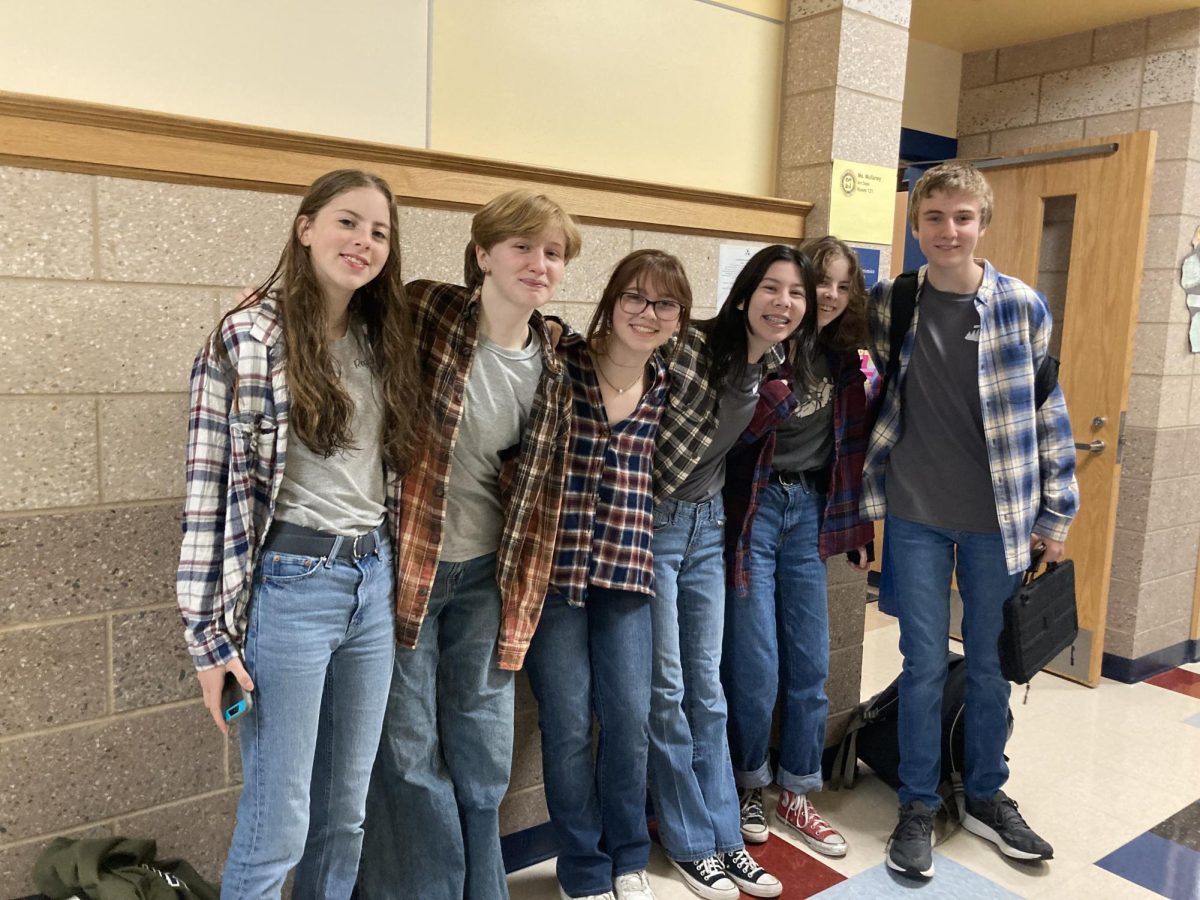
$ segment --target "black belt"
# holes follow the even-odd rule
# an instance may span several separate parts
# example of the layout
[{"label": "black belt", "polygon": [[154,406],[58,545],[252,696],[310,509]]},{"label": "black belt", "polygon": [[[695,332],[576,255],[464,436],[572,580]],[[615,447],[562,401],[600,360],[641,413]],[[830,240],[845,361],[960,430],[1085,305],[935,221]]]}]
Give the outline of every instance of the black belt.
[{"label": "black belt", "polygon": [[823,490],[828,483],[829,469],[823,466],[822,468],[803,471],[784,471],[772,470],[770,481],[786,486],[802,484],[814,489]]},{"label": "black belt", "polygon": [[[277,521],[272,524],[264,546],[264,552],[268,551],[321,558],[331,558],[333,547],[339,536],[282,521]],[[379,545],[385,540],[383,524],[368,533],[356,536],[342,536],[340,546],[334,559],[350,563],[372,554],[377,554]]]}]

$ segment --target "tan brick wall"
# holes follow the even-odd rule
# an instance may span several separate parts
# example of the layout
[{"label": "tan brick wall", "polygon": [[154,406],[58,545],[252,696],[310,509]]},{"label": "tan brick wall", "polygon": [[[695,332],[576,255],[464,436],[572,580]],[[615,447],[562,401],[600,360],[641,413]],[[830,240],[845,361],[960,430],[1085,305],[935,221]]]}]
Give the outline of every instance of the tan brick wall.
[{"label": "tan brick wall", "polygon": [[[0,898],[32,893],[29,870],[39,850],[54,836],[127,834],[157,838],[161,854],[188,857],[206,877],[219,878],[241,781],[237,746],[214,730],[201,703],[174,602],[174,571],[178,551],[188,373],[194,354],[240,287],[261,280],[274,266],[297,202],[295,196],[0,167],[0,408],[0,748]],[[714,313],[719,238],[585,225],[583,254],[571,264],[553,310],[583,328],[613,264],[635,247],[659,246],[680,256],[692,277],[699,315]],[[401,241],[405,276],[459,280],[470,213],[427,208],[401,208]],[[536,714],[527,684],[520,676],[512,788],[501,813],[505,833],[546,821]]]},{"label": "tan brick wall", "polygon": [[1099,137],[1131,130],[1157,130],[1158,145],[1127,417],[1127,449],[1121,482],[1105,650],[1129,659],[1188,640],[1200,528],[1200,477],[1194,465],[1200,445],[1200,358],[1190,353],[1187,336],[1188,313],[1178,271],[1200,217],[1200,132],[1198,74],[1200,67],[1200,10],[1187,10],[1034,43],[965,55],[959,113],[959,155],[971,157],[1064,140]]}]

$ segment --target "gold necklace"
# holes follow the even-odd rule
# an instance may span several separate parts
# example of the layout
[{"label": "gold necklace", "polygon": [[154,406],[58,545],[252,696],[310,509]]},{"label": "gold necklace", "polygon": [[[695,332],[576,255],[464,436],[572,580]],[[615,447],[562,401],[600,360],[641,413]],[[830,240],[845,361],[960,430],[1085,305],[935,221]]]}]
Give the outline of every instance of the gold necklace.
[{"label": "gold necklace", "polygon": [[644,368],[639,374],[636,380],[624,388],[620,388],[613,384],[604,373],[599,361],[597,359],[595,366],[596,371],[607,385],[619,395],[622,395],[643,381],[644,375]]}]

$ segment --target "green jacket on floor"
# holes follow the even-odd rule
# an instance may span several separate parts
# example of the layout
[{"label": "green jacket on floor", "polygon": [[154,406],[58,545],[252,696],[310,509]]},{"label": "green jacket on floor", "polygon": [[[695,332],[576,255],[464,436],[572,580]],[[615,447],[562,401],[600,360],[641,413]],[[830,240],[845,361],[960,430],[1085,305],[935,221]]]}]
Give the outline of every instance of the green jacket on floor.
[{"label": "green jacket on floor", "polygon": [[44,850],[35,863],[33,877],[38,890],[53,900],[64,900],[82,891],[92,900],[219,900],[219,891],[201,878],[189,864],[181,860],[155,860],[156,846],[155,841],[115,837],[77,840],[57,838]]}]

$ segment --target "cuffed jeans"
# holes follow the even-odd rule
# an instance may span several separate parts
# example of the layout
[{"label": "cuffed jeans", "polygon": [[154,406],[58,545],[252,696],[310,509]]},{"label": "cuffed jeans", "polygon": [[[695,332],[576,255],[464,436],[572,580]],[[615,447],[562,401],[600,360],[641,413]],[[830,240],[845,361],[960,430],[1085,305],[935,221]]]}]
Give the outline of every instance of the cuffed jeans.
[{"label": "cuffed jeans", "polygon": [[725,653],[721,668],[729,705],[729,741],[738,788],[764,787],[772,782],[768,753],[777,692],[783,692],[777,782],[784,788],[803,795],[822,788],[821,762],[829,704],[823,687],[828,676],[829,650],[826,568],[818,553],[819,520],[825,496],[806,484],[784,485],[772,482],[764,488],[752,526],[749,565],[749,595],[740,599],[730,590],[726,608]]},{"label": "cuffed jeans", "polygon": [[971,798],[990,798],[1007,780],[1008,768],[1004,758],[1010,686],[1001,673],[997,643],[1003,624],[1003,606],[1022,578],[1008,573],[1002,539],[999,533],[980,533],[942,529],[889,515],[886,520],[884,563],[881,575],[881,597],[886,597],[897,614],[900,627],[900,648],[904,658],[899,690],[900,804],[919,801],[935,809],[941,804],[936,790],[940,779],[942,735],[942,702],[947,666],[951,574],[954,570],[963,604],[962,634],[967,668],[964,791]]},{"label": "cuffed jeans", "polygon": [[667,500],[657,504],[654,515],[654,557],[656,593],[652,604],[654,655],[651,701],[649,766],[651,794],[656,810],[660,841],[668,856],[684,862],[742,848],[739,802],[730,759],[726,730],[727,710],[720,675],[724,613],[725,579],[723,554],[725,518],[721,496],[701,503]]},{"label": "cuffed jeans", "polygon": [[497,669],[496,647],[501,613],[495,553],[468,561],[439,563],[416,648],[397,647],[383,736],[369,791],[359,889],[361,900],[504,900],[508,895],[500,843],[498,811],[509,781],[513,732],[514,672]]},{"label": "cuffed jeans", "polygon": [[[559,883],[569,896],[578,897],[610,892],[615,876],[646,869],[650,853],[645,811],[647,754],[652,656],[650,595],[590,586],[585,607],[573,607],[560,597],[548,598],[526,660],[526,668],[538,705],[546,802],[561,846],[556,865]],[[601,728],[595,764],[593,759],[593,709]]]},{"label": "cuffed jeans", "polygon": [[223,876],[222,897],[228,900],[279,898],[288,870],[297,865],[292,897],[316,900],[351,896],[363,837],[364,803],[381,730],[393,657],[393,562],[386,542],[375,553],[352,563],[329,559],[267,551],[258,565],[244,648],[245,667],[255,682],[252,709],[238,721],[244,781],[233,839]]}]

